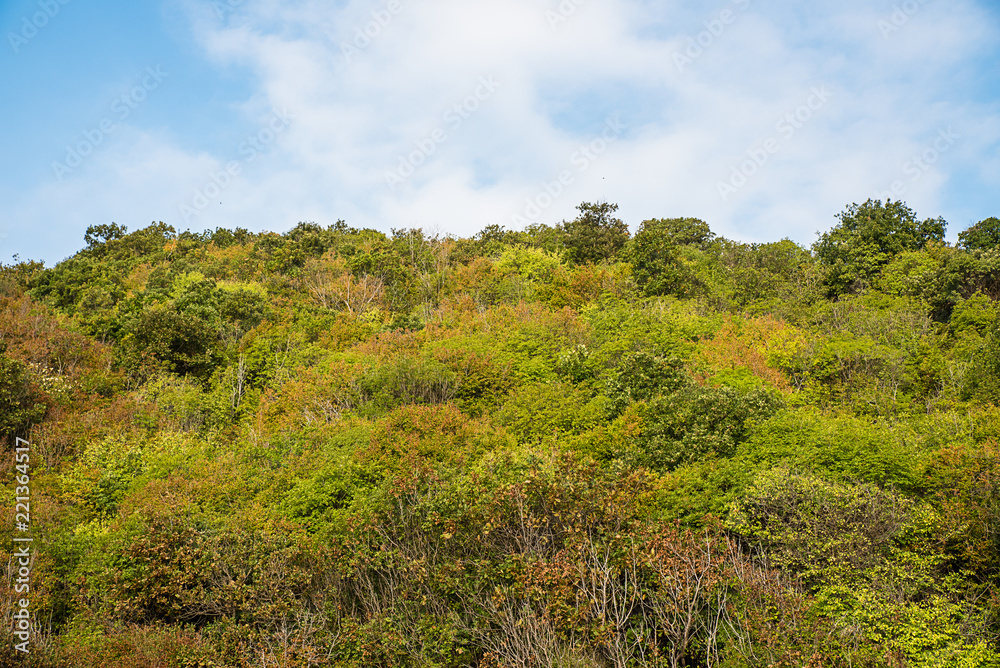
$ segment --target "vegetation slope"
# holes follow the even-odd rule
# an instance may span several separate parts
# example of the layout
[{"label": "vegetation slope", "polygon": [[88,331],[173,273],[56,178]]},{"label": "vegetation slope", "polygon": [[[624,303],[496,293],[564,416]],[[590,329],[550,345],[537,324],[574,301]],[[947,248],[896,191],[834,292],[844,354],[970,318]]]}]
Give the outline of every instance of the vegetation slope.
[{"label": "vegetation slope", "polygon": [[[611,203],[583,204],[575,221],[512,232],[493,225],[469,239],[302,223],[284,234],[224,230],[179,233],[161,222],[131,233],[116,223],[88,228],[84,250],[48,269],[34,261],[0,267],[0,416],[5,551],[13,544],[18,476],[14,438],[30,440],[32,654],[24,657],[5,628],[0,665],[162,667],[463,666],[998,667],[1000,656],[1000,219],[986,219],[946,244],[944,220],[920,220],[903,202],[869,202],[849,206],[809,250],[790,241],[747,245],[716,236],[697,218],[646,220],[632,237]],[[10,557],[0,603],[7,620],[14,612],[17,561]]]}]

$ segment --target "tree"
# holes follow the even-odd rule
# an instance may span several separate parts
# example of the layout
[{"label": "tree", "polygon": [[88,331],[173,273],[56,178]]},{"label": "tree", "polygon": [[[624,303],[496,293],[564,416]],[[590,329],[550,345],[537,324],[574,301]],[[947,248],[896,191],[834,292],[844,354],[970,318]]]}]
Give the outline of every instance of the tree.
[{"label": "tree", "polygon": [[745,244],[723,240],[716,244],[720,251],[720,260],[727,268],[731,277],[731,286],[727,295],[730,301],[743,307],[765,300],[786,299],[807,294],[803,289],[808,281],[807,268],[814,264],[810,252],[787,238],[777,242]]},{"label": "tree", "polygon": [[698,219],[651,219],[643,222],[626,251],[636,282],[648,296],[663,295],[690,296],[700,285],[694,272],[682,259],[681,247],[698,240],[707,241],[711,234],[699,225],[678,223],[678,221],[694,221]]},{"label": "tree", "polygon": [[358,249],[349,259],[348,265],[355,278],[364,281],[374,279],[384,287],[384,295],[393,313],[408,313],[417,302],[419,296],[416,273],[407,264],[391,241],[383,240],[375,240]]},{"label": "tree", "polygon": [[979,222],[958,235],[959,246],[967,250],[990,250],[1000,247],[1000,218],[990,217]]},{"label": "tree", "polygon": [[19,435],[32,425],[41,421],[47,410],[46,405],[38,401],[31,387],[25,367],[22,363],[7,356],[5,343],[0,342],[0,437]]},{"label": "tree", "polygon": [[766,420],[784,406],[781,398],[766,389],[755,389],[745,394],[728,387],[715,388],[687,385],[670,394],[658,396],[639,408],[638,413],[642,420],[642,433],[637,438],[638,460],[641,464],[657,470],[672,470],[678,466],[704,458],[712,453],[721,457],[733,456],[736,445],[749,438],[752,422]]},{"label": "tree", "polygon": [[714,240],[715,234],[711,232],[709,225],[703,221],[696,218],[687,217],[683,218],[655,219],[644,222],[656,226],[660,234],[665,235],[674,245],[694,245],[703,249]]},{"label": "tree", "polygon": [[[207,380],[220,358],[219,317],[214,304],[200,300],[196,290],[171,303],[149,305],[125,318],[124,332],[119,353],[119,361],[122,368],[141,379],[154,373],[157,368],[163,368],[179,375],[191,375],[203,381]],[[202,294],[201,299],[209,299]]]},{"label": "tree", "polygon": [[820,261],[827,268],[826,281],[829,294],[834,296],[854,291],[867,286],[895,256],[906,251],[921,250],[931,241],[943,241],[946,223],[942,218],[918,221],[915,213],[901,201],[892,202],[888,200],[884,203],[869,199],[863,204],[853,204],[837,216],[840,222],[813,245],[813,249]]},{"label": "tree", "polygon": [[109,225],[105,225],[89,226],[85,233],[84,240],[87,244],[88,249],[92,249],[109,241],[119,239],[125,236],[127,232],[127,228],[114,223]]},{"label": "tree", "polygon": [[[984,341],[973,358],[971,366],[966,375],[963,393],[965,397],[1000,405],[1000,317],[994,317]],[[996,313],[995,307],[992,311]]]},{"label": "tree", "polygon": [[625,356],[617,372],[607,383],[608,413],[611,418],[621,415],[631,402],[647,401],[663,394],[669,394],[691,384],[691,380],[684,370],[684,360],[677,357],[658,357],[644,351],[639,351]]},{"label": "tree", "polygon": [[564,244],[567,250],[568,259],[579,264],[594,263],[609,259],[618,253],[629,239],[629,231],[624,221],[611,217],[618,208],[618,204],[601,203],[593,204],[585,202],[577,206],[581,214],[572,221],[563,224],[565,235]]}]

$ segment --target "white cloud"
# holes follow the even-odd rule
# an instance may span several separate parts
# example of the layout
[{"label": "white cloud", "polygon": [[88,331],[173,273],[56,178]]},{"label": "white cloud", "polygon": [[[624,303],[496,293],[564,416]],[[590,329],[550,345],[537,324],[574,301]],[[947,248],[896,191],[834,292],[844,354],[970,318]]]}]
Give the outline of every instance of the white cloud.
[{"label": "white cloud", "polygon": [[[998,31],[983,8],[970,0],[924,4],[888,35],[878,26],[893,10],[877,11],[859,0],[777,8],[742,0],[712,6],[637,0],[584,1],[553,28],[546,13],[560,6],[555,0],[400,0],[396,14],[389,2],[288,2],[247,0],[221,21],[205,4],[192,1],[192,28],[211,64],[251,68],[258,92],[243,105],[249,123],[264,124],[274,108],[291,110],[295,120],[254,164],[247,165],[217,201],[190,221],[193,229],[219,225],[282,229],[306,219],[380,228],[423,226],[466,236],[493,222],[507,225],[565,169],[573,180],[537,218],[550,223],[572,216],[579,201],[611,200],[633,227],[646,217],[699,216],[725,236],[765,242],[787,236],[807,244],[848,204],[887,189],[900,175],[906,161],[944,128],[953,127],[963,140],[908,186],[905,197],[923,215],[948,214],[949,175],[964,163],[976,163],[982,179],[996,178],[999,117],[996,101],[971,103],[963,71],[994,46]],[[162,139],[135,132],[132,146],[104,153],[94,171],[63,185],[39,188],[20,208],[35,215],[56,206],[83,210],[65,225],[153,214],[186,228],[177,208],[235,155],[186,154]],[[617,111],[628,128],[584,173],[573,162],[574,151],[599,135],[605,119]],[[717,187],[769,139],[779,148],[725,201]],[[680,70],[674,58],[727,8],[735,18]],[[445,134],[410,177],[390,190],[385,177],[439,131]],[[778,122],[801,108],[817,86],[834,93],[788,133]],[[500,83],[456,124],[447,111],[475,95],[483,77]],[[354,38],[368,28],[370,43]]]}]

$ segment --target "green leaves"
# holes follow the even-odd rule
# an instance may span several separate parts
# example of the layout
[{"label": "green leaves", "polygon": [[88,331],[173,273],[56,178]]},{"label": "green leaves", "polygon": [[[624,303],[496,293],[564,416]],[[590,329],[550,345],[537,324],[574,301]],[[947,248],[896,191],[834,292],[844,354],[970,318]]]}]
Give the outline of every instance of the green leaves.
[{"label": "green leaves", "polygon": [[973,251],[977,250],[986,251],[1000,247],[1000,219],[991,217],[981,221],[964,231],[958,234],[959,244],[962,248]]},{"label": "green leaves", "polygon": [[595,263],[611,259],[622,249],[629,238],[628,226],[621,220],[611,217],[618,208],[618,204],[584,202],[577,207],[581,214],[572,221],[563,224],[565,235],[564,242],[567,252],[568,259],[578,264]]},{"label": "green leaves", "polygon": [[664,295],[674,295],[680,297],[691,296],[700,288],[700,284],[692,268],[684,261],[680,245],[675,237],[676,227],[673,223],[674,219],[644,221],[624,254],[632,266],[636,282],[647,296]]},{"label": "green leaves", "polygon": [[684,361],[678,357],[658,357],[644,351],[627,354],[616,373],[609,381],[606,391],[609,401],[609,415],[616,418],[633,402],[646,401],[658,396],[672,393],[692,382],[684,369]]},{"label": "green leaves", "polygon": [[106,225],[89,226],[85,233],[84,240],[87,245],[88,249],[92,250],[110,241],[122,238],[127,232],[127,228],[114,223]]},{"label": "green leaves", "polygon": [[205,381],[219,359],[218,332],[216,323],[206,317],[206,305],[200,304],[194,308],[182,310],[176,304],[166,305],[157,304],[143,309],[129,323],[122,341],[120,364],[131,372],[145,378],[161,368],[180,375],[190,374]]},{"label": "green leaves", "polygon": [[[988,220],[964,234],[960,249],[942,242],[943,220],[919,221],[903,203],[851,205],[810,252],[791,241],[749,245],[715,237],[705,222],[692,218],[647,219],[632,241],[615,205],[582,203],[572,222],[512,232],[491,225],[473,240],[302,223],[284,234],[221,230],[177,233],[161,224],[133,233],[115,225],[90,228],[87,249],[54,268],[0,269],[0,336],[25,364],[0,351],[0,431],[24,430],[50,412],[31,437],[51,472],[33,478],[32,511],[38,515],[37,615],[49,620],[66,665],[138,665],[143,651],[164,665],[424,665],[451,668],[473,665],[692,665],[854,668],[996,667],[1000,632],[997,435],[1000,376],[1000,261]],[[109,375],[111,354],[78,330],[114,343],[117,365],[131,374],[130,386]],[[51,315],[17,292],[25,282],[63,314]]]},{"label": "green leaves", "polygon": [[855,480],[905,490],[918,489],[922,467],[928,456],[906,432],[889,422],[876,422],[851,416],[824,415],[821,411],[809,407],[781,412],[756,427],[745,443],[738,448],[737,457],[758,468],[769,468],[781,465],[796,469],[819,472],[836,480]]},{"label": "green leaves", "polygon": [[777,396],[768,390],[758,389],[745,393],[729,388],[707,388],[689,384],[672,393],[658,396],[639,408],[637,412],[642,421],[642,433],[637,438],[637,461],[656,470],[670,470],[684,464],[711,456],[730,457],[735,453],[737,445],[747,439],[754,422],[766,420],[784,404]]},{"label": "green leaves", "polygon": [[0,438],[11,436],[27,436],[27,430],[33,425],[41,421],[48,409],[29,378],[25,364],[6,356],[6,343],[0,342]]},{"label": "green leaves", "polygon": [[914,212],[902,202],[868,200],[863,205],[853,204],[837,216],[840,223],[828,232],[822,234],[812,248],[819,259],[827,268],[826,282],[831,296],[854,291],[870,282],[893,257],[905,251],[919,250],[929,242],[943,240],[946,223],[941,218],[918,221]]},{"label": "green leaves", "polygon": [[884,491],[875,486],[831,483],[813,474],[798,474],[787,468],[777,468],[763,473],[730,509],[727,526],[745,538],[765,548],[773,564],[805,579],[812,586],[819,586],[833,580],[851,582],[860,571],[873,566],[888,556],[890,544],[910,520],[910,502],[896,493]]}]

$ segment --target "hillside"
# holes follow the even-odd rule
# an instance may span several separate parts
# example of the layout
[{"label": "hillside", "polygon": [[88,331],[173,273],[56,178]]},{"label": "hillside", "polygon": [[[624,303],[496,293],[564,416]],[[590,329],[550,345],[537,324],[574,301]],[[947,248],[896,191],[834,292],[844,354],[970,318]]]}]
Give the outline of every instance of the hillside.
[{"label": "hillside", "polygon": [[[947,244],[943,219],[921,219],[902,202],[868,202],[847,207],[809,250],[788,240],[749,245],[718,237],[698,218],[651,219],[629,231],[610,204],[581,204],[576,220],[514,232],[492,225],[468,239],[301,223],[285,234],[227,230],[181,233],[159,222],[134,232],[115,224],[90,227],[82,250],[49,269],[33,261],[0,267],[0,436],[3,440],[3,545],[31,536],[30,593],[17,593],[18,553],[11,551],[0,607],[9,619],[29,599],[30,653],[5,629],[0,666],[163,668],[363,666],[599,667],[1000,667],[1000,219],[985,219]],[[18,497],[30,496],[30,527],[17,527]]]}]

